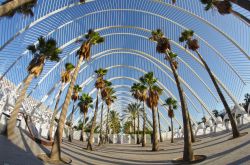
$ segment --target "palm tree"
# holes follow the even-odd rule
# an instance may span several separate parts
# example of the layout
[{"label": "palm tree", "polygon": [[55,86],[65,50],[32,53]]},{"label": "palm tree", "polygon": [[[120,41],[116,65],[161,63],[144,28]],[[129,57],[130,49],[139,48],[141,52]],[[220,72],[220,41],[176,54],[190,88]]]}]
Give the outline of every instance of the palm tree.
[{"label": "palm tree", "polygon": [[164,104],[162,105],[164,106],[168,106],[168,116],[171,120],[171,143],[174,143],[173,134],[173,122],[174,114],[174,110],[177,109],[177,101],[175,100],[171,97],[170,97],[166,99]]},{"label": "palm tree", "polygon": [[106,87],[107,93],[107,97],[106,95],[105,102],[106,104],[108,109],[107,114],[106,125],[106,129],[105,142],[108,142],[109,128],[109,114],[111,106],[117,98],[115,95],[115,90],[113,88],[109,87],[107,89]]},{"label": "palm tree", "polygon": [[31,82],[34,77],[36,78],[40,75],[43,70],[44,65],[46,61],[47,60],[54,61],[58,62],[60,58],[59,55],[61,52],[61,50],[55,46],[57,46],[57,44],[56,40],[52,39],[48,39],[47,42],[43,37],[39,37],[41,38],[38,38],[38,44],[37,46],[33,45],[30,45],[26,48],[31,51],[34,56],[34,57],[30,62],[27,68],[28,73],[28,77],[24,80],[24,86],[19,95],[17,99],[16,104],[12,112],[12,114],[9,121],[8,120],[7,131],[7,137],[11,139],[14,135],[16,123],[16,121],[20,108],[25,97],[26,92]]},{"label": "palm tree", "polygon": [[157,83],[157,79],[154,76],[153,72],[148,72],[148,73],[144,75],[144,76],[140,78],[140,80],[143,84],[144,85],[148,88],[148,94],[146,102],[148,107],[151,108],[153,117],[153,140],[152,151],[158,151],[159,149],[158,138],[157,121],[157,109],[159,100],[159,96],[161,95],[163,90],[156,85],[155,84]]},{"label": "palm tree", "polygon": [[103,144],[103,113],[104,103],[106,99],[107,95],[107,88],[111,87],[112,83],[106,80],[104,80],[105,84],[105,86],[101,91],[102,103],[101,112],[101,116],[100,131],[100,137],[99,146]]},{"label": "palm tree", "polygon": [[96,124],[96,121],[98,109],[99,99],[98,101],[99,97],[98,96],[100,92],[105,86],[105,82],[103,78],[103,76],[107,74],[107,70],[102,68],[99,69],[94,72],[97,74],[97,79],[95,83],[95,86],[97,90],[97,93],[96,106],[95,108],[93,120],[90,133],[89,140],[88,138],[87,150],[92,150],[93,139],[94,137],[94,132]]},{"label": "palm tree", "polygon": [[[250,20],[246,17],[238,12],[232,9],[232,5],[231,2],[233,2],[239,5],[240,4],[243,4],[243,1],[242,0],[239,0],[242,1],[241,3],[236,0],[222,0],[224,1],[218,0],[200,0],[202,4],[206,5],[205,8],[206,12],[207,11],[213,8],[216,8],[221,15],[228,14],[232,14],[237,17],[241,19],[247,23],[248,24],[250,24]],[[250,7],[248,6],[248,11],[249,9],[250,11]],[[249,5],[250,5],[250,2],[248,2],[248,5]],[[245,5],[244,6],[246,9]],[[240,3],[236,3],[238,2]]]},{"label": "palm tree", "polygon": [[52,160],[61,160],[61,142],[64,126],[65,121],[67,112],[74,86],[82,61],[84,60],[88,61],[90,58],[90,52],[92,45],[95,45],[104,42],[104,38],[99,35],[100,34],[94,31],[95,30],[90,29],[87,35],[85,35],[85,39],[86,39],[82,44],[80,48],[77,52],[77,55],[79,55],[79,59],[75,70],[73,74],[71,82],[69,86],[65,101],[64,102],[60,117],[59,122],[55,136],[55,137],[50,156],[51,161]]},{"label": "palm tree", "polygon": [[142,84],[138,83],[134,83],[131,87],[131,90],[130,91],[132,92],[132,96],[138,101],[140,97],[140,85]]},{"label": "palm tree", "polygon": [[156,50],[158,53],[162,53],[165,54],[165,58],[169,63],[175,79],[178,90],[181,103],[182,111],[183,122],[184,130],[184,145],[183,160],[186,161],[192,161],[194,158],[192,146],[191,137],[191,126],[189,120],[190,120],[189,117],[188,109],[185,97],[184,96],[184,92],[181,85],[178,73],[177,72],[178,67],[178,63],[176,59],[177,56],[178,55],[172,52],[171,53],[171,49],[169,41],[164,35],[162,31],[160,29],[156,29],[158,30],[152,31],[152,37],[149,39],[157,42]]},{"label": "palm tree", "polygon": [[5,1],[1,3],[0,8],[0,17],[5,16],[9,17],[13,17],[16,13],[18,13],[22,14],[26,16],[34,16],[34,14],[32,10],[33,7],[37,4],[37,0],[5,0]]},{"label": "palm tree", "polygon": [[111,110],[109,115],[110,117],[109,124],[110,122],[110,127],[112,130],[112,134],[118,134],[120,132],[121,126],[120,121],[120,117],[119,113],[113,110]]},{"label": "palm tree", "polygon": [[72,112],[71,112],[69,120],[69,134],[68,141],[71,142],[72,142],[72,138],[73,130],[72,131],[73,127],[72,129],[73,121],[73,117],[75,110],[75,102],[78,100],[79,96],[79,92],[83,91],[82,90],[82,87],[78,86],[80,85],[75,85],[73,89],[73,93],[71,97],[71,98],[73,102]]},{"label": "palm tree", "polygon": [[214,85],[221,100],[224,106],[227,113],[228,113],[229,119],[231,123],[233,135],[233,138],[236,138],[240,136],[240,134],[237,127],[234,119],[228,104],[217,82],[214,75],[206,62],[198,51],[199,46],[198,44],[198,40],[196,39],[192,39],[193,35],[194,35],[194,31],[190,30],[186,30],[184,31],[183,31],[180,38],[179,39],[180,42],[185,42],[186,46],[184,47],[188,47],[190,50],[195,51],[201,61],[205,67]]},{"label": "palm tree", "polygon": [[147,97],[147,87],[141,83],[140,84],[139,89],[140,95],[139,100],[142,102],[143,106],[143,112],[142,110],[143,116],[143,125],[142,140],[142,147],[145,147],[146,145],[145,133],[146,125],[146,117],[145,104]]},{"label": "palm tree", "polygon": [[[132,96],[138,101],[136,102],[139,102],[141,97],[141,90],[140,92],[141,84],[139,83],[134,83],[131,87]],[[140,144],[139,131],[140,116],[140,112],[138,110],[137,117],[137,144]]]},{"label": "palm tree", "polygon": [[140,109],[140,104],[136,103],[131,103],[130,105],[129,103],[127,107],[124,111],[123,109],[124,117],[127,118],[127,121],[133,121],[133,128],[134,126],[133,130],[134,136],[136,133],[136,119],[138,115],[137,114],[139,110],[140,112],[141,107]]},{"label": "palm tree", "polygon": [[80,140],[83,141],[84,141],[84,126],[86,122],[86,118],[88,111],[89,108],[93,108],[93,99],[90,95],[89,97],[89,94],[83,93],[81,97],[80,96],[78,105],[80,109],[80,111],[83,115],[83,123],[81,135]]},{"label": "palm tree", "polygon": [[74,65],[70,63],[66,63],[65,66],[65,71],[62,72],[61,79],[61,88],[58,94],[57,100],[55,105],[55,109],[54,109],[52,117],[50,121],[50,126],[48,136],[48,140],[52,140],[52,134],[54,125],[55,117],[59,110],[58,109],[59,101],[65,85],[66,84],[69,82],[70,82],[71,78],[71,73],[75,67],[74,66]]},{"label": "palm tree", "polygon": [[123,128],[123,133],[127,134],[131,134],[131,128],[133,125],[133,121],[132,120],[128,120],[124,123]]}]

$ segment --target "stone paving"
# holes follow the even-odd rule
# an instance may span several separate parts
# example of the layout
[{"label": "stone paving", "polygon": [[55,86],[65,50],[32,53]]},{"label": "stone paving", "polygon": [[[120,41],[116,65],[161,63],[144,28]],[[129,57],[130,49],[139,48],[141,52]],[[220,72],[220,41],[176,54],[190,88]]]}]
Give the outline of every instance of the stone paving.
[{"label": "stone paving", "polygon": [[[183,145],[183,141],[180,139],[173,144],[167,141],[167,142],[160,143],[160,151],[156,152],[151,152],[151,145],[149,144],[144,149],[140,145],[132,144],[134,145],[122,144],[111,144],[100,147],[95,146],[95,151],[85,151],[86,144],[78,141],[70,143],[65,140],[64,139],[62,153],[63,151],[63,156],[70,157],[73,165],[79,165],[88,164],[92,165],[125,164],[131,165],[133,164],[150,165],[157,164],[155,165],[172,164],[171,160],[182,156]],[[227,140],[231,137],[231,132],[223,132],[219,134],[214,134],[198,137],[198,142],[194,143],[193,147],[195,154],[199,154],[206,155],[207,157],[206,161],[198,164],[225,165],[223,164],[236,165],[243,164],[250,165],[250,124],[241,127],[241,132],[248,132],[248,134],[242,137],[232,140]],[[11,165],[39,165],[44,163],[35,157],[40,153],[49,152],[50,148],[46,148],[37,144],[27,137],[27,135],[22,131],[17,131],[21,135],[13,142],[8,141],[4,136],[0,136],[0,164]]]}]

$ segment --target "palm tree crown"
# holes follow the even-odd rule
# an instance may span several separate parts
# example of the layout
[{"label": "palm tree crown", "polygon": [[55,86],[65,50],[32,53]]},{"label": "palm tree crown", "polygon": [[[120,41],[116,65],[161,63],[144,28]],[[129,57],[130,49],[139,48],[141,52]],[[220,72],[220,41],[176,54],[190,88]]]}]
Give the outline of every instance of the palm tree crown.
[{"label": "palm tree crown", "polygon": [[112,83],[110,81],[104,80],[105,85],[104,86],[104,87],[101,92],[102,99],[105,100],[105,99],[107,95],[107,92],[109,91],[107,91],[110,86],[111,88]]},{"label": "palm tree crown", "polygon": [[112,130],[113,134],[116,134],[120,132],[121,125],[120,122],[120,117],[119,113],[113,110],[114,111],[110,111],[109,117],[110,116],[109,124],[110,122],[110,127]]},{"label": "palm tree crown", "polygon": [[185,47],[186,49],[187,45],[189,49],[195,51],[199,48],[198,41],[197,39],[192,39],[193,35],[194,35],[194,31],[192,30],[185,30],[181,33],[181,37],[179,39],[180,42],[186,42]]},{"label": "palm tree crown", "polygon": [[105,99],[105,101],[108,107],[110,107],[113,102],[114,104],[114,102],[117,98],[115,95],[115,90],[113,88],[109,87],[105,90],[107,90],[107,95]]},{"label": "palm tree crown", "polygon": [[99,33],[94,31],[95,30],[90,29],[86,35],[84,36],[86,40],[86,41],[83,42],[80,48],[77,52],[77,55],[79,55],[79,57],[83,57],[84,60],[89,61],[90,59],[90,54],[91,46],[94,45],[104,42],[104,38],[100,36],[100,34]]},{"label": "palm tree crown", "polygon": [[232,10],[232,4],[227,0],[222,0],[224,1],[218,0],[200,0],[202,4],[206,5],[205,8],[206,12],[207,11],[215,7],[216,9],[217,7],[218,12],[223,15],[226,14],[230,14]]},{"label": "palm tree crown", "polygon": [[169,118],[173,118],[174,116],[174,111],[173,110],[177,109],[178,105],[177,107],[177,101],[171,97],[170,97],[166,99],[164,104],[162,105],[164,106],[168,106],[169,107],[168,112],[168,114]]},{"label": "palm tree crown", "polygon": [[104,80],[103,77],[103,76],[107,74],[107,69],[100,68],[97,70],[95,70],[96,76],[97,74],[97,79],[95,85],[96,88],[99,89],[103,89],[105,86],[106,85]]},{"label": "palm tree crown", "polygon": [[72,100],[75,102],[78,98],[79,92],[83,91],[82,90],[82,86],[81,88],[78,84],[76,85],[75,85],[73,89]]},{"label": "palm tree crown", "polygon": [[36,77],[39,76],[43,69],[44,64],[46,60],[54,61],[58,62],[60,59],[59,54],[63,51],[57,47],[57,43],[56,40],[52,39],[52,38],[47,40],[47,42],[43,37],[39,37],[38,40],[38,45],[36,46],[34,45],[30,45],[26,48],[30,51],[31,51],[34,56],[35,57],[31,60],[27,69],[30,74],[34,74]]},{"label": "palm tree crown", "polygon": [[159,53],[166,53],[166,51],[170,51],[171,49],[170,43],[168,38],[165,37],[164,34],[161,29],[156,29],[158,30],[153,30],[151,33],[152,36],[149,39],[153,41],[157,42],[156,51]]},{"label": "palm tree crown", "polygon": [[134,103],[130,103],[124,111],[123,109],[124,117],[127,118],[127,122],[129,120],[134,120],[136,119],[138,115],[137,114],[141,108],[140,104]]},{"label": "palm tree crown", "polygon": [[70,63],[66,63],[65,66],[65,71],[62,73],[61,78],[61,82],[64,83],[68,83],[70,80],[70,75],[73,70],[74,70],[75,66],[74,65]]},{"label": "palm tree crown", "polygon": [[131,86],[131,90],[130,91],[132,92],[132,96],[137,100],[139,100],[140,96],[140,83],[135,83]]},{"label": "palm tree crown", "polygon": [[79,105],[80,111],[80,112],[84,114],[85,117],[87,113],[89,108],[93,108],[93,103],[92,105],[93,101],[93,99],[90,95],[89,97],[89,94],[83,93],[79,100],[78,107]]}]

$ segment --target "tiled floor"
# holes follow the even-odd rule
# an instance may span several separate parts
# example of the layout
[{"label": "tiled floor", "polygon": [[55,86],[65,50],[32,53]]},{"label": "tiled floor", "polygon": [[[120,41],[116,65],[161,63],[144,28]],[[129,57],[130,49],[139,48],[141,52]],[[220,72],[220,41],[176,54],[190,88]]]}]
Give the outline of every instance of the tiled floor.
[{"label": "tiled floor", "polygon": [[[65,140],[63,143],[63,155],[73,159],[72,165],[93,164],[101,165],[108,164],[136,164],[147,165],[160,164],[172,164],[171,160],[182,156],[183,144],[182,140],[178,140],[173,144],[166,142],[160,143],[160,152],[151,152],[151,144],[144,148],[139,145],[129,145],[111,144],[100,147],[95,147],[95,151],[86,151],[84,148],[86,147],[86,143],[82,143],[78,141],[70,143]],[[234,165],[243,164],[249,165],[250,163],[250,124],[241,127],[241,132],[249,132],[247,135],[233,140],[228,140],[231,136],[230,132],[218,134],[209,135],[205,137],[199,137],[200,141],[193,144],[193,147],[195,154],[202,154],[207,156],[207,160],[199,164],[221,165],[226,164]],[[2,136],[0,136],[0,164],[19,165],[35,165],[44,164],[35,157],[38,153],[49,152],[49,149],[38,145],[28,138],[25,134],[21,132],[19,137],[12,143]]]}]

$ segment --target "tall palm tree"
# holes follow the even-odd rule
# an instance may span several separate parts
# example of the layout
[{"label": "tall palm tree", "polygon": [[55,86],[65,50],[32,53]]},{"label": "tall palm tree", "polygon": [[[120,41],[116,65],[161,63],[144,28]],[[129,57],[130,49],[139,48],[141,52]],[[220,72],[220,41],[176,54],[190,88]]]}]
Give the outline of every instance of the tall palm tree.
[{"label": "tall palm tree", "polygon": [[83,42],[80,48],[77,52],[77,54],[79,57],[79,59],[75,70],[73,74],[71,82],[69,86],[65,101],[64,102],[60,117],[59,122],[55,136],[54,141],[51,152],[50,157],[51,160],[61,160],[61,142],[64,126],[65,121],[68,108],[76,79],[82,62],[84,60],[88,61],[90,58],[90,51],[92,46],[100,43],[104,42],[104,38],[99,35],[100,34],[94,31],[95,30],[90,29],[85,37],[86,40],[84,41]]},{"label": "tall palm tree", "polygon": [[184,47],[188,47],[190,50],[195,51],[201,61],[205,67],[206,71],[207,71],[214,85],[221,100],[227,113],[228,113],[229,119],[231,123],[232,128],[233,138],[236,138],[240,136],[240,134],[237,127],[234,119],[229,106],[218,84],[216,80],[214,75],[206,62],[201,55],[198,50],[199,48],[198,40],[197,39],[193,39],[194,31],[190,30],[186,30],[184,31],[183,31],[180,38],[179,39],[180,42],[185,42],[186,46]]},{"label": "tall palm tree", "polygon": [[[233,2],[237,4],[237,1],[239,5],[240,4],[239,1],[235,0],[222,0],[224,1],[218,0],[200,0],[202,4],[206,5],[205,8],[206,12],[207,11],[213,8],[216,8],[221,15],[228,14],[232,14],[237,17],[241,19],[247,23],[248,25],[250,24],[250,20],[246,17],[238,12],[232,9],[232,5],[231,2]],[[250,5],[250,2],[247,0],[245,1],[248,1],[248,5]],[[248,7],[248,10],[250,10],[250,7]]]},{"label": "tall palm tree", "polygon": [[113,110],[112,111],[111,110],[109,114],[110,118],[109,123],[110,123],[110,127],[112,130],[112,134],[117,134],[119,133],[121,128],[120,119],[120,114],[117,112]]},{"label": "tall palm tree", "polygon": [[105,86],[105,82],[103,78],[103,76],[107,74],[107,70],[102,68],[99,69],[94,72],[97,74],[97,79],[95,83],[95,86],[97,90],[97,94],[96,103],[94,114],[93,120],[90,133],[89,140],[88,138],[87,150],[93,150],[92,147],[94,135],[94,132],[96,124],[97,113],[98,111],[99,97],[98,97],[101,91]]},{"label": "tall palm tree", "polygon": [[86,118],[88,111],[89,108],[93,108],[93,99],[90,95],[89,97],[89,94],[83,93],[81,97],[80,96],[78,105],[80,109],[80,111],[83,115],[83,124],[81,134],[80,140],[83,141],[84,141],[84,126],[86,122]]},{"label": "tall palm tree", "polygon": [[[141,97],[141,90],[140,92],[141,84],[139,83],[134,83],[131,87],[132,96],[138,101],[136,102],[139,102]],[[138,111],[137,116],[137,144],[140,144],[139,131],[140,115],[140,111]]]},{"label": "tall palm tree", "polygon": [[109,114],[111,106],[117,98],[115,95],[115,91],[114,88],[110,87],[108,87],[107,89],[106,87],[107,93],[107,95],[105,99],[105,102],[107,106],[108,111],[107,112],[106,127],[105,143],[106,142],[108,142],[109,128]]},{"label": "tall palm tree", "polygon": [[124,110],[123,111],[124,116],[122,116],[128,120],[126,121],[133,121],[133,128],[134,126],[133,130],[134,136],[136,133],[136,119],[138,115],[137,116],[138,110],[139,112],[141,108],[140,107],[141,105],[137,103],[132,103],[128,104],[127,108]]},{"label": "tall palm tree", "polygon": [[37,0],[5,0],[5,1],[1,3],[0,8],[0,17],[5,16],[9,17],[13,17],[16,13],[19,13],[28,16],[34,16],[34,14],[32,10],[33,7],[37,4]]},{"label": "tall palm tree", "polygon": [[75,102],[78,100],[79,96],[79,92],[83,91],[82,90],[82,86],[81,88],[78,84],[76,85],[75,85],[73,89],[73,93],[71,97],[71,98],[73,102],[72,112],[71,112],[69,120],[69,134],[68,141],[71,142],[72,142],[73,128],[72,129],[73,123],[73,118],[75,110]]},{"label": "tall palm tree", "polygon": [[165,56],[165,58],[169,63],[175,79],[178,90],[181,103],[183,121],[184,131],[184,145],[183,160],[186,161],[192,161],[194,158],[192,146],[191,137],[191,126],[189,122],[189,116],[188,109],[186,101],[184,94],[184,92],[181,85],[179,76],[177,72],[178,67],[178,63],[176,58],[178,54],[171,52],[171,48],[169,40],[165,37],[163,32],[159,29],[152,31],[152,36],[150,40],[157,42],[156,51],[159,53],[163,53]]},{"label": "tall palm tree", "polygon": [[171,97],[170,97],[166,99],[164,104],[162,105],[164,106],[168,106],[168,116],[171,120],[171,143],[174,143],[173,134],[173,126],[174,110],[178,109],[177,108],[177,101]]},{"label": "tall palm tree", "polygon": [[112,83],[106,80],[104,80],[105,84],[104,88],[101,90],[102,103],[101,112],[101,116],[100,131],[100,137],[99,146],[103,144],[103,113],[104,103],[106,99],[107,95],[107,90],[110,86],[111,88]]},{"label": "tall palm tree", "polygon": [[28,77],[24,80],[24,85],[17,99],[15,106],[13,110],[9,122],[8,120],[7,131],[7,137],[11,139],[15,135],[14,132],[16,124],[16,120],[23,101],[25,97],[26,91],[34,77],[36,78],[40,75],[43,70],[44,65],[46,61],[47,60],[54,61],[58,62],[60,59],[59,55],[62,51],[57,47],[57,43],[56,40],[52,39],[48,39],[47,42],[43,37],[39,37],[41,38],[38,38],[38,44],[37,46],[33,45],[30,45],[26,48],[31,51],[34,56],[34,57],[30,62],[27,68],[28,73]]},{"label": "tall palm tree", "polygon": [[148,107],[151,108],[152,112],[153,124],[153,140],[152,151],[158,151],[159,149],[158,138],[157,121],[157,109],[159,100],[159,96],[161,95],[163,90],[156,85],[155,84],[157,83],[157,79],[154,76],[153,72],[148,72],[148,73],[144,75],[144,76],[140,78],[140,80],[143,84],[144,85],[148,88],[148,94],[146,102]]},{"label": "tall palm tree", "polygon": [[59,110],[58,111],[58,107],[61,96],[62,93],[65,85],[66,84],[69,82],[70,82],[71,78],[71,73],[75,67],[74,66],[74,65],[70,63],[66,63],[65,66],[65,70],[62,72],[61,77],[61,88],[58,94],[57,99],[51,120],[50,119],[50,124],[48,136],[48,140],[52,140],[52,134],[54,125],[55,117]]},{"label": "tall palm tree", "polygon": [[146,127],[146,116],[145,105],[147,97],[147,87],[141,83],[140,82],[139,92],[140,90],[140,95],[139,99],[142,103],[143,104],[143,108],[142,112],[143,114],[143,125],[142,140],[142,147],[145,147],[146,145],[145,133],[146,129],[145,131]]}]

